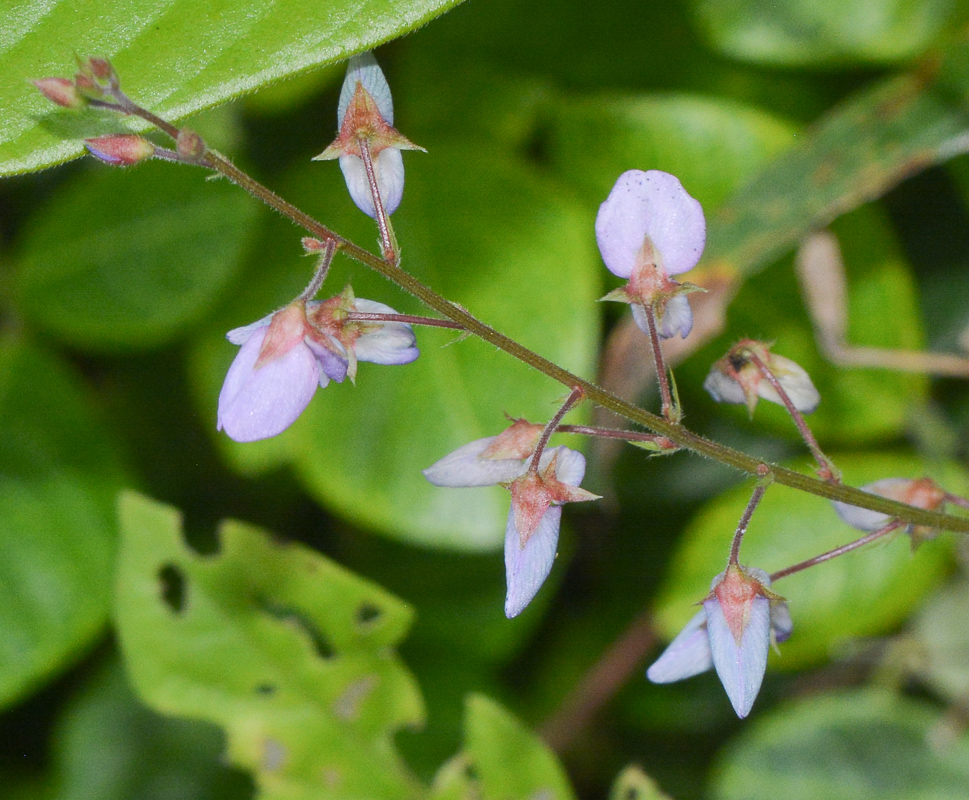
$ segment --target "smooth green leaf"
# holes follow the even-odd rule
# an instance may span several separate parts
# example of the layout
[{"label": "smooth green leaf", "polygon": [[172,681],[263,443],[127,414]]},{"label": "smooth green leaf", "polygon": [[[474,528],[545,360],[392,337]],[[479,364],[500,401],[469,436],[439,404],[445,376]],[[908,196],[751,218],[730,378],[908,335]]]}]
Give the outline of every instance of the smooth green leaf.
[{"label": "smooth green leaf", "polygon": [[618,776],[610,792],[610,800],[670,800],[669,796],[660,791],[655,781],[648,776],[642,769],[635,765],[631,765],[623,770]]},{"label": "smooth green leaf", "polygon": [[465,728],[465,748],[480,788],[482,800],[533,800],[538,797],[549,800],[567,800],[574,796],[565,773],[552,752],[537,736],[495,702],[481,695],[471,695],[467,701]]},{"label": "smooth green leaf", "polygon": [[704,34],[717,48],[730,57],[764,64],[790,66],[831,66],[847,64],[882,64],[911,58],[927,48],[940,33],[954,8],[954,0],[790,0],[780,3],[763,3],[756,0],[693,0],[694,15]]},{"label": "smooth green leaf", "polygon": [[549,149],[555,167],[566,180],[574,183],[595,208],[605,199],[619,175],[629,169],[660,169],[676,175],[709,212],[774,157],[795,142],[795,127],[763,111],[730,101],[685,95],[609,95],[594,95],[573,101],[564,100],[556,105]]},{"label": "smooth green leaf", "polygon": [[402,727],[423,722],[423,707],[416,684],[391,649],[404,636],[411,622],[411,610],[399,600],[302,546],[277,543],[260,530],[229,520],[220,529],[220,553],[201,557],[183,543],[177,511],[129,492],[119,501],[122,541],[114,613],[129,675],[142,700],[163,713],[210,721],[225,729],[229,761],[251,773],[262,798],[410,798],[420,787],[394,750],[393,734]]},{"label": "smooth green leaf", "polygon": [[[0,105],[6,110],[0,123],[0,174],[12,174],[43,168],[80,154],[81,139],[117,129],[123,124],[109,114],[85,111],[78,113],[56,108],[25,81],[50,76],[70,77],[74,71],[73,55],[109,57],[121,76],[122,86],[135,101],[174,121],[279,80],[336,61],[406,33],[452,7],[458,0],[329,0],[322,2],[290,0],[268,3],[251,0],[217,0],[202,6],[188,0],[126,0],[107,9],[101,0],[53,0],[43,3],[15,0],[4,7],[4,26],[0,41]],[[130,129],[145,129],[128,120]]]},{"label": "smooth green leaf", "polygon": [[[460,341],[454,331],[417,330],[422,357],[403,368],[362,364],[355,386],[333,384],[319,392],[299,421],[279,438],[241,446],[224,440],[234,463],[249,472],[291,461],[312,495],[360,524],[415,542],[459,550],[495,549],[503,539],[509,496],[503,488],[443,489],[429,485],[420,471],[467,441],[499,433],[507,424],[504,413],[540,421],[551,418],[566,393],[562,387],[475,339]],[[408,181],[402,205],[393,217],[406,269],[499,329],[578,374],[591,374],[596,345],[600,266],[594,252],[592,220],[579,213],[572,198],[525,163],[483,143],[463,145],[425,143],[432,153],[407,158]],[[226,327],[249,323],[291,299],[309,278],[312,262],[301,256],[290,225],[279,228],[292,244],[266,244],[282,254],[270,273],[261,262],[239,296]],[[363,242],[373,241],[373,224],[351,205],[335,169],[311,165],[282,193],[310,209],[325,208],[327,222]],[[407,313],[423,313],[425,309],[364,268],[339,261],[320,296],[336,293],[351,279],[356,296],[377,299]],[[214,428],[215,398],[234,350],[214,330],[195,366]]]},{"label": "smooth green leaf", "polygon": [[112,662],[99,671],[67,709],[55,733],[53,747],[54,790],[49,797],[53,800],[207,800],[239,798],[247,795],[246,780],[219,763],[222,741],[214,726],[158,715],[141,705],[127,684],[119,662]]},{"label": "smooth green leaf", "polygon": [[[949,565],[950,542],[945,537],[925,544],[912,554],[907,535],[900,535],[795,574],[775,583],[775,590],[788,600],[795,630],[772,663],[783,669],[798,668],[827,659],[837,646],[859,636],[872,636],[892,629],[939,581]],[[689,525],[671,562],[667,578],[656,602],[656,625],[666,638],[672,638],[696,611],[696,604],[708,594],[711,580],[725,568],[733,533],[750,497],[752,485],[742,485],[707,504]],[[860,538],[863,534],[841,522],[828,502],[782,487],[771,487],[755,513],[741,547],[740,563],[774,572]],[[920,477],[927,472],[949,491],[962,495],[969,486],[965,473],[953,465],[929,465],[912,456],[875,453],[843,455],[831,454],[849,484],[859,486],[886,477]]]},{"label": "smooth green leaf", "polygon": [[22,341],[6,337],[0,343],[0,515],[0,705],[6,705],[70,662],[100,634],[108,615],[109,587],[103,578],[111,570],[115,538],[112,497],[123,482],[124,475],[110,432],[89,403],[75,375],[49,353]]},{"label": "smooth green leaf", "polygon": [[969,784],[969,741],[964,734],[942,746],[933,746],[932,731],[942,720],[939,712],[927,704],[879,690],[861,690],[808,697],[753,721],[722,759],[711,796],[719,800],[759,800],[766,797],[781,797],[787,800],[858,800],[863,797],[884,800],[962,800]]},{"label": "smooth green leaf", "polygon": [[21,308],[30,321],[67,343],[87,350],[128,350],[159,345],[172,338],[203,316],[237,270],[260,205],[226,182],[206,182],[203,171],[166,164],[148,164],[130,172],[106,168],[85,174],[61,190],[47,208],[37,213],[24,237],[16,283]]}]

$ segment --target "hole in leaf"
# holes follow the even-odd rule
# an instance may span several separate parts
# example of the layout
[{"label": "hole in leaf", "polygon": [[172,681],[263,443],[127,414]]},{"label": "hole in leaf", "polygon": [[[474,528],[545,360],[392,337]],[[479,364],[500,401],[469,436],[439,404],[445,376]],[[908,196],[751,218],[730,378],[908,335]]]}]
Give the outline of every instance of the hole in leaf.
[{"label": "hole in leaf", "polygon": [[184,608],[186,591],[184,574],[181,569],[172,564],[166,564],[159,570],[158,575],[161,597],[163,601],[171,610],[177,614],[181,613]]},{"label": "hole in leaf", "polygon": [[276,619],[299,628],[310,640],[321,659],[328,660],[336,656],[335,649],[326,637],[310,619],[298,609],[292,608],[260,596],[256,601],[259,607],[268,614]]},{"label": "hole in leaf", "polygon": [[635,787],[631,786],[626,788],[624,795],[624,800],[637,800],[640,796],[640,791]]},{"label": "hole in leaf", "polygon": [[275,686],[271,684],[261,684],[256,686],[254,690],[256,694],[264,696],[271,696],[275,694],[277,690]]},{"label": "hole in leaf", "polygon": [[359,606],[356,614],[358,626],[366,626],[375,623],[382,615],[382,610],[377,606],[370,603],[364,603]]}]

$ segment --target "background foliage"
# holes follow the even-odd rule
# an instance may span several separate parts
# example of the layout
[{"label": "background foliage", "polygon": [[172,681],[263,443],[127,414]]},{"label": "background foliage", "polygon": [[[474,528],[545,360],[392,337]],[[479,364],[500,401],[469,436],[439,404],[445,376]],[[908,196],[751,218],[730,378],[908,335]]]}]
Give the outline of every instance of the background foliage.
[{"label": "background foliage", "polygon": [[[397,371],[362,365],[357,386],[330,386],[282,437],[242,447],[214,432],[216,396],[233,351],[223,332],[261,317],[300,291],[310,271],[293,228],[232,188],[187,168],[155,163],[120,172],[76,157],[80,138],[136,126],[129,120],[52,110],[24,79],[72,73],[72,54],[111,56],[132,98],[198,129],[211,144],[302,208],[365,246],[376,238],[370,222],[351,206],[336,168],[308,161],[332,139],[342,59],[378,44],[403,132],[430,152],[407,155],[407,191],[395,219],[407,269],[508,334],[584,376],[623,361],[620,309],[594,302],[614,285],[595,252],[592,219],[618,173],[632,167],[673,171],[708,211],[709,245],[696,279],[732,284],[723,331],[705,340],[676,373],[691,429],[802,469],[809,464],[781,409],[717,409],[699,387],[710,363],[741,335],[769,339],[812,373],[824,399],[811,425],[852,483],[924,473],[965,494],[969,401],[963,383],[833,366],[818,354],[789,257],[802,235],[830,223],[846,255],[853,344],[954,350],[969,318],[966,133],[969,129],[969,6],[961,0],[680,0],[664,3],[511,0],[462,4],[414,0],[241,2],[8,0],[0,19],[0,309],[0,787],[19,800],[273,798],[661,798],[963,797],[969,765],[963,714],[969,683],[964,546],[945,535],[911,554],[904,537],[792,578],[778,587],[790,601],[796,632],[772,663],[751,720],[738,725],[714,675],[663,688],[646,684],[640,666],[594,720],[577,718],[566,698],[613,643],[642,665],[690,614],[723,561],[748,488],[719,466],[686,456],[649,461],[644,453],[591,451],[590,483],[608,500],[568,515],[553,577],[521,619],[504,620],[500,546],[508,497],[500,490],[434,490],[419,471],[463,442],[497,432],[506,413],[542,421],[565,392],[483,344],[437,331],[420,332],[421,360]],[[746,560],[771,571],[853,537],[822,501],[772,489],[743,546]],[[331,281],[409,313],[419,306],[358,265],[340,261]],[[647,647],[620,636],[645,611]],[[651,403],[647,388],[625,374],[621,388]]]}]

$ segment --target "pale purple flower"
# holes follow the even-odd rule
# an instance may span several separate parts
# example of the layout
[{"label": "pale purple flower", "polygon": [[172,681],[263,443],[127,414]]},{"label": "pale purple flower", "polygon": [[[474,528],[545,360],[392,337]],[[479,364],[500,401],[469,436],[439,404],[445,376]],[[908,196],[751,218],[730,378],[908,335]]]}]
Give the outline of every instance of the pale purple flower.
[{"label": "pale purple flower", "polygon": [[733,404],[746,404],[752,415],[759,398],[784,406],[783,400],[774,387],[751,358],[752,352],[770,370],[796,409],[803,413],[812,413],[820,403],[820,395],[806,371],[791,359],[772,353],[767,344],[751,340],[743,340],[737,344],[721,359],[713,365],[704,382],[704,387],[715,401]]},{"label": "pale purple flower", "polygon": [[769,591],[770,578],[763,570],[733,566],[715,578],[701,608],[647,671],[647,676],[653,683],[668,683],[692,677],[714,667],[738,716],[742,718],[747,716],[759,691],[766,668],[769,644],[784,642],[792,633],[792,623],[786,601]]},{"label": "pale purple flower", "polygon": [[607,268],[619,277],[629,280],[629,284],[604,298],[632,303],[635,322],[647,333],[643,305],[651,307],[657,318],[660,337],[670,338],[678,333],[684,338],[692,328],[692,314],[686,294],[696,288],[673,281],[670,277],[691,270],[698,261],[705,246],[706,228],[701,204],[689,195],[675,176],[661,171],[629,170],[620,176],[606,200],[601,204],[595,224],[597,243]]},{"label": "pale purple flower", "polygon": [[391,215],[400,204],[404,185],[404,169],[400,149],[420,149],[392,127],[394,118],[393,103],[389,86],[372,53],[366,52],[354,56],[350,59],[338,106],[339,137],[314,160],[338,159],[352,199],[361,210],[373,219],[377,217],[371,188],[361,154],[361,141],[365,141],[370,151],[379,194],[386,213]]},{"label": "pale purple flower", "polygon": [[[248,442],[275,436],[290,426],[308,405],[318,386],[325,387],[331,380],[342,382],[349,375],[353,378],[356,360],[385,364],[407,364],[419,356],[411,326],[397,322],[333,322],[334,316],[326,313],[335,306],[334,302],[308,302],[297,302],[252,324],[231,331],[226,335],[230,342],[241,346],[226,376],[219,398],[217,427],[238,442]],[[350,297],[353,310],[372,313],[397,313],[384,304]],[[329,320],[329,326],[314,325],[310,319]]]},{"label": "pale purple flower", "polygon": [[[928,478],[917,479],[887,478],[859,487],[863,491],[927,510],[938,510],[943,508],[945,501],[951,497],[932,480]],[[893,519],[890,515],[862,508],[840,501],[831,501],[839,517],[846,523],[862,531],[873,532],[887,525]],[[921,530],[921,538],[927,538],[929,531]],[[914,526],[909,526],[910,532]]]},{"label": "pale purple flower", "polygon": [[536,471],[528,468],[543,427],[518,420],[499,437],[489,437],[473,441],[446,456],[424,471],[425,477],[435,485],[450,487],[469,487],[501,484],[508,486],[512,494],[512,502],[506,526],[505,553],[507,589],[505,612],[509,619],[518,615],[533,598],[550,572],[556,553],[563,503],[598,499],[579,487],[586,466],[583,454],[562,446],[544,449]]}]

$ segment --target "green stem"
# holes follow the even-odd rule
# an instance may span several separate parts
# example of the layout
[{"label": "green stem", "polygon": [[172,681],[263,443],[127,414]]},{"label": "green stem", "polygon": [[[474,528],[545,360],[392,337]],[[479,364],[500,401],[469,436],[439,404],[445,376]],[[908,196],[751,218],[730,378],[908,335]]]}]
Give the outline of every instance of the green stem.
[{"label": "green stem", "polygon": [[[254,180],[214,151],[208,151],[202,160],[203,164],[215,170],[319,239],[332,238],[346,255],[370,267],[439,313],[490,344],[516,358],[570,389],[581,389],[587,399],[654,432],[665,436],[682,447],[754,476],[758,476],[763,464],[761,460],[707,439],[676,423],[637,407],[602,388],[575,375],[482,322],[461,307],[438,294],[398,266],[375,255],[342,237]],[[771,465],[776,483],[831,500],[836,500],[892,516],[909,523],[962,533],[969,533],[969,519],[916,508],[844,485],[831,483],[781,467]]]}]

